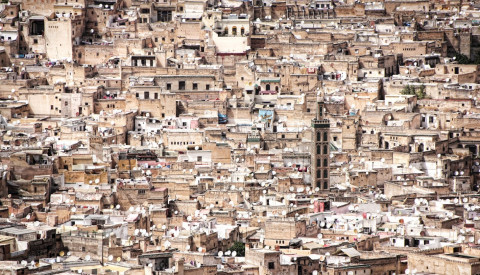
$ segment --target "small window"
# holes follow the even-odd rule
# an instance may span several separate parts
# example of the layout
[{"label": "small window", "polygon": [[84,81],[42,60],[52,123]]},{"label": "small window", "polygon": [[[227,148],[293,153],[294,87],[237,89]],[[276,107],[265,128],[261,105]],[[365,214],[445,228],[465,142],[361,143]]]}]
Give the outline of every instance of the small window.
[{"label": "small window", "polygon": [[274,269],[275,267],[275,263],[273,262],[269,262],[268,265],[268,269]]},{"label": "small window", "polygon": [[179,90],[185,90],[185,85],[186,87],[185,81],[179,81]]}]

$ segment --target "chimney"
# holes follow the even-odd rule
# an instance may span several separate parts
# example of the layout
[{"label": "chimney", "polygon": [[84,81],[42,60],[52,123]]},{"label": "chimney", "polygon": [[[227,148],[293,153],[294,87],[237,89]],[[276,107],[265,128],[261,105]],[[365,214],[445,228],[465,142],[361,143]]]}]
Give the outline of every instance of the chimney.
[{"label": "chimney", "polygon": [[180,259],[178,259],[175,263],[175,271],[176,271],[178,275],[184,275],[184,259],[182,258]]}]

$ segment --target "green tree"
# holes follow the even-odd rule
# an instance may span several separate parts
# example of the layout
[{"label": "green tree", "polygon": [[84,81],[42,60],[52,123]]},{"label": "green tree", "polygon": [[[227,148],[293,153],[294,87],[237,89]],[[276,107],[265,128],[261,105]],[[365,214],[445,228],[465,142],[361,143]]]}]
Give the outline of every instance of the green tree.
[{"label": "green tree", "polygon": [[460,53],[456,53],[455,56],[455,61],[457,61],[459,65],[460,64],[476,64],[476,65],[480,64],[480,50],[478,50],[474,53],[472,53],[472,59],[469,58],[465,55]]},{"label": "green tree", "polygon": [[235,242],[229,249],[231,252],[236,251],[237,255],[237,256],[244,257],[245,255],[245,244],[241,242]]},{"label": "green tree", "polygon": [[460,53],[457,53],[455,56],[455,61],[457,61],[459,65],[460,64],[471,64],[473,63],[472,60],[470,60],[467,56]]},{"label": "green tree", "polygon": [[402,89],[401,94],[406,95],[416,95],[418,99],[422,99],[426,98],[426,94],[425,90],[426,88],[424,84],[420,85],[422,86],[416,87],[409,85],[407,85]]}]

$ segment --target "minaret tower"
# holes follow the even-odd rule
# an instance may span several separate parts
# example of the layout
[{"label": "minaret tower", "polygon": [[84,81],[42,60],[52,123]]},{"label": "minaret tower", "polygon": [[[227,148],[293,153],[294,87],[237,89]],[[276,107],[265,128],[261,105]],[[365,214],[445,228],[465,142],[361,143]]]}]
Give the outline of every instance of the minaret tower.
[{"label": "minaret tower", "polygon": [[330,144],[329,137],[330,123],[325,114],[325,108],[323,99],[317,102],[318,105],[316,117],[312,121],[313,134],[312,138],[311,159],[311,183],[313,189],[319,188],[321,192],[330,190],[329,173],[330,172],[329,168],[330,164],[329,160]]}]

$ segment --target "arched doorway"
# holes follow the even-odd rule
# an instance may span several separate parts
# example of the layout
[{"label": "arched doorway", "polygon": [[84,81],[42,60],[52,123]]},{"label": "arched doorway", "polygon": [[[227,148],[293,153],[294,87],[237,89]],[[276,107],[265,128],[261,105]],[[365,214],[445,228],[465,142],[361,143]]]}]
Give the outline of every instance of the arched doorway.
[{"label": "arched doorway", "polygon": [[418,147],[418,152],[423,152],[424,150],[424,144],[422,143],[420,143]]}]

